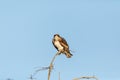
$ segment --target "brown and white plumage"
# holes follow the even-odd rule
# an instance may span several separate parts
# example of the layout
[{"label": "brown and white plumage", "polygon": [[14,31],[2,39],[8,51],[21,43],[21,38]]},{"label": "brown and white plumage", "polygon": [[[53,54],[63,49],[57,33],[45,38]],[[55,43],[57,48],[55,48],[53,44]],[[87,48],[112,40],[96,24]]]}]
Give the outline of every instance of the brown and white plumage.
[{"label": "brown and white plumage", "polygon": [[54,46],[60,53],[61,55],[61,53],[65,54],[67,58],[69,58],[73,55],[70,53],[69,46],[64,38],[62,38],[59,34],[55,34],[53,38],[52,42]]}]

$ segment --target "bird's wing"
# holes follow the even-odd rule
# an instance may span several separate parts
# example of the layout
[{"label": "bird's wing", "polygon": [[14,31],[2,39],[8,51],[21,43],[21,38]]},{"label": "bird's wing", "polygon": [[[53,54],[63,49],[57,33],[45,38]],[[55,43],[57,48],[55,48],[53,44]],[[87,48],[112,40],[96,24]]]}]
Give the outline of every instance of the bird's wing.
[{"label": "bird's wing", "polygon": [[61,45],[68,49],[69,49],[69,47],[67,41],[63,38],[61,36],[60,44],[61,42]]}]

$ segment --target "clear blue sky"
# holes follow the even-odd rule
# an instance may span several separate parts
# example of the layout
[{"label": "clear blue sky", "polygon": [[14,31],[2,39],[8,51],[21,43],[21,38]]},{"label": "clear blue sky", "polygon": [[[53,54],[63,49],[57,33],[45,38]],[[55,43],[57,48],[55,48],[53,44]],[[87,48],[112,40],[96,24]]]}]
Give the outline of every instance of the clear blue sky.
[{"label": "clear blue sky", "polygon": [[[101,80],[120,80],[120,1],[118,0],[61,0],[1,0],[0,3],[0,80],[4,80],[7,78],[11,78],[15,80],[28,80],[28,77],[37,69],[39,69],[35,67],[44,67],[48,66],[53,56],[56,52],[56,50],[53,46],[51,41],[55,33],[58,33],[65,38],[68,42],[71,50],[74,51],[72,59],[68,59],[63,55],[58,56],[54,64],[54,69],[51,76],[52,80],[58,80],[58,73],[61,72],[61,80],[71,80],[76,77],[85,76],[91,76],[95,75]],[[47,71],[42,71],[35,76],[40,80],[47,80]]]}]

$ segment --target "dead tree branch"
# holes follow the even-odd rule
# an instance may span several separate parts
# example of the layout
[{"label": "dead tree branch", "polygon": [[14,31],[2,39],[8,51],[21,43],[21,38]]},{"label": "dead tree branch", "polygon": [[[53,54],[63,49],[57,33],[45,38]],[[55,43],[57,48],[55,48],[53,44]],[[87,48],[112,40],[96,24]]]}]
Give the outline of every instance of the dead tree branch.
[{"label": "dead tree branch", "polygon": [[45,70],[48,70],[50,68],[48,67],[42,67],[36,70],[35,71],[35,72],[30,75],[29,79],[31,80],[35,80],[37,78],[33,78],[38,74],[38,72]]},{"label": "dead tree branch", "polygon": [[53,68],[53,63],[56,57],[60,52],[58,51],[54,56],[52,59],[52,60],[49,66],[48,73],[48,80],[50,80],[50,75]]},{"label": "dead tree branch", "polygon": [[59,71],[59,76],[58,80],[61,80],[60,76],[60,72]]},{"label": "dead tree branch", "polygon": [[77,80],[86,79],[94,79],[98,80],[98,78],[94,76],[81,76],[83,77],[73,79],[73,80]]}]

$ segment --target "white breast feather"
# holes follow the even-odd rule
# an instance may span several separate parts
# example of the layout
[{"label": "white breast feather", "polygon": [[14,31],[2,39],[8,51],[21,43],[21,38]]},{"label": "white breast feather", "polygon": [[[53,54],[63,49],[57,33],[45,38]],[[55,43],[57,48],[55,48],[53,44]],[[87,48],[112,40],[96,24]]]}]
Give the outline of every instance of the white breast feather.
[{"label": "white breast feather", "polygon": [[63,48],[62,46],[61,46],[59,41],[55,41],[55,44],[59,51],[64,49]]}]

